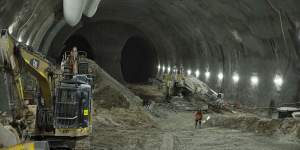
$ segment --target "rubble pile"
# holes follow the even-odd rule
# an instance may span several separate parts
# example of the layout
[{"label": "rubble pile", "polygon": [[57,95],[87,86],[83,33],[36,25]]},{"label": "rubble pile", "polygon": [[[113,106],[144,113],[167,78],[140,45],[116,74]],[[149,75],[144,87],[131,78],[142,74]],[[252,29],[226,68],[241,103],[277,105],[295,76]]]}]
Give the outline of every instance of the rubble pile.
[{"label": "rubble pile", "polygon": [[93,61],[88,59],[85,60],[89,63],[89,71],[93,76],[93,80],[94,92],[93,90],[94,101],[101,105],[101,107],[110,108],[117,107],[130,108],[128,107],[133,108],[141,104],[142,102],[143,101],[124,86],[113,78],[101,68]]},{"label": "rubble pile", "polygon": [[163,90],[158,88],[157,86],[149,85],[136,85],[130,84],[126,86],[137,95],[143,99],[146,99],[151,100],[156,102],[160,102],[164,99],[164,95]]},{"label": "rubble pile", "polygon": [[94,95],[92,95],[96,98],[93,100],[97,100],[97,103],[95,103],[96,108],[99,107],[110,109],[115,107],[122,108],[126,108],[128,109],[130,104],[129,103],[124,95],[123,95],[119,92],[115,90],[111,87],[109,86],[105,86],[103,89],[99,90],[99,88],[94,91]]},{"label": "rubble pile", "polygon": [[109,127],[107,128],[115,127],[119,127],[128,129],[129,128],[140,128],[138,127],[145,128],[152,128],[156,127],[151,118],[142,110],[136,110],[120,108],[113,108],[109,110],[107,109],[102,109],[98,110],[96,114],[94,115],[94,119],[96,122],[96,127]]},{"label": "rubble pile", "polygon": [[91,60],[87,60],[89,63],[89,68],[90,72],[94,75],[93,80],[94,85],[93,98],[94,102],[93,103],[93,107],[94,113],[93,115],[94,127],[98,128],[99,127],[124,127],[128,128],[133,127],[153,127],[155,126],[151,118],[150,114],[144,111],[142,107],[142,99],[141,99],[113,78],[102,69],[94,62]]},{"label": "rubble pile", "polygon": [[224,114],[226,115],[210,115],[211,119],[207,120],[205,126],[210,127],[221,127],[233,129],[239,129],[244,131],[253,132],[264,135],[271,136],[277,136],[296,137],[300,139],[300,120],[296,120],[292,118],[280,119],[274,119],[260,118],[252,114],[232,114],[228,115]]}]

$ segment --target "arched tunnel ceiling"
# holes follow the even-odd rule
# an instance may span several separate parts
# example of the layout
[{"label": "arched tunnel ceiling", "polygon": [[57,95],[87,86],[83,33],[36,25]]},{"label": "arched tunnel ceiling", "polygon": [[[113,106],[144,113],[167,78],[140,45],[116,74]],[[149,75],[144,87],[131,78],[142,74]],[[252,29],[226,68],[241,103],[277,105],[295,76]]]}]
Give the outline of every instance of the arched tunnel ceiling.
[{"label": "arched tunnel ceiling", "polygon": [[[298,94],[300,90],[298,86],[299,79],[298,75],[299,71],[300,11],[300,0],[241,0],[237,1],[231,0],[115,0],[102,0],[96,15],[92,18],[83,18],[80,24],[75,27],[70,27],[63,21],[62,12],[62,2],[58,0],[29,0],[21,2],[17,0],[0,0],[0,28],[8,27],[16,39],[21,40],[46,53],[56,59],[68,38],[75,34],[80,35],[86,39],[93,49],[96,61],[105,69],[115,77],[122,81],[122,76],[120,64],[122,50],[127,40],[133,36],[140,36],[153,45],[158,57],[156,63],[166,67],[174,65],[184,65],[185,69],[200,70],[200,78],[214,88],[224,92],[226,98],[233,100],[240,100],[254,104],[267,105],[272,98],[280,103],[294,101],[298,101]],[[284,84],[279,88],[274,86],[273,79],[276,74],[283,78]],[[250,79],[256,75],[259,79],[259,84],[255,87],[251,86]],[[224,72],[224,81],[220,83],[217,77],[218,72]],[[231,77],[237,73],[240,79],[238,83],[234,83]],[[210,79],[205,79],[205,72],[210,72]]]}]

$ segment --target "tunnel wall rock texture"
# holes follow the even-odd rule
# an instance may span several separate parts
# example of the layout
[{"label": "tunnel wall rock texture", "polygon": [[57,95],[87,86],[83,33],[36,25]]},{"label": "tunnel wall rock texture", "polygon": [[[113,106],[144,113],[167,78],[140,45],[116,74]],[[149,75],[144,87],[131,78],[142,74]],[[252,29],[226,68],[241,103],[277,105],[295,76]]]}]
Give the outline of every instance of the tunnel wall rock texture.
[{"label": "tunnel wall rock texture", "polygon": [[[80,34],[89,41],[94,51],[96,61],[115,77],[122,81],[122,75],[120,69],[120,50],[129,36],[136,33],[140,34],[154,46],[158,56],[158,65],[170,66],[182,64],[187,69],[200,70],[200,78],[208,83],[212,88],[224,92],[226,99],[235,101],[237,100],[250,105],[267,106],[272,98],[278,103],[283,103],[299,101],[299,51],[300,9],[299,11],[300,1],[296,0],[241,0],[237,1],[229,0],[126,0],[122,1],[116,0],[105,0],[101,1],[99,9],[93,19],[83,19],[77,27],[71,28],[64,24],[62,28],[56,28],[58,23],[62,22],[59,9],[61,4],[56,1],[45,1],[31,0],[21,3],[13,1],[4,0],[0,12],[1,25],[21,24],[15,27],[14,33],[17,37],[23,32],[25,40],[38,33],[38,29],[46,18],[55,17],[49,26],[45,25],[43,41],[36,42],[38,38],[32,38],[36,48],[44,47],[54,33],[55,28],[57,32],[48,52],[50,57],[61,50],[65,41],[73,34]],[[35,17],[30,19],[30,22],[37,22],[25,28],[21,28],[31,11],[37,11]],[[283,84],[281,88],[276,88],[273,81],[275,74],[282,76]],[[251,86],[250,80],[251,76],[257,76],[259,83],[255,86]],[[232,80],[234,73],[238,74],[241,79],[235,85]],[[224,76],[223,83],[219,82],[217,76],[218,72],[223,72]],[[33,4],[39,4],[41,8],[48,6],[44,11],[32,8]],[[209,71],[211,75],[206,81],[204,73]]]}]

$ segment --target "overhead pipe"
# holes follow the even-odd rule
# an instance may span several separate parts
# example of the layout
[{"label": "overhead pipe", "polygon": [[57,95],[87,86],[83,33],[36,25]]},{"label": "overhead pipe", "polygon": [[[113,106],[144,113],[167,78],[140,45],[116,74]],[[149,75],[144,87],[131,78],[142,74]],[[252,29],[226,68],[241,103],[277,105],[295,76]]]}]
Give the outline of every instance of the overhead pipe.
[{"label": "overhead pipe", "polygon": [[92,17],[96,12],[98,8],[98,6],[101,0],[86,0],[87,2],[85,6],[84,12],[83,12],[85,16],[90,17]]},{"label": "overhead pipe", "polygon": [[64,17],[66,21],[69,25],[74,26],[79,23],[83,14],[88,17],[92,17],[96,12],[99,4],[101,0],[63,0],[63,7]]}]

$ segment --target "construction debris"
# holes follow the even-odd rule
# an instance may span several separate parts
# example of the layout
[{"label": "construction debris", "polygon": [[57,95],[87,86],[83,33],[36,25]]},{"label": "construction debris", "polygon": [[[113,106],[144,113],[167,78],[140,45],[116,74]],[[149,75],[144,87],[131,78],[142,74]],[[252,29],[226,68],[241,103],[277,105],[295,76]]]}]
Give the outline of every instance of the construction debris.
[{"label": "construction debris", "polygon": [[125,128],[125,127],[129,128],[144,127],[155,127],[155,123],[153,122],[149,113],[145,112],[142,106],[142,102],[143,100],[134,94],[124,86],[117,81],[108,74],[102,69],[94,62],[90,60],[86,60],[89,61],[90,71],[95,75],[94,79],[95,87],[93,92],[94,100],[93,109],[94,107],[94,128],[107,127],[120,127]]},{"label": "construction debris", "polygon": [[260,118],[259,116],[252,114],[241,113],[238,113],[234,114],[218,114],[210,115],[211,119],[208,120],[205,125],[208,127],[220,127],[224,128],[237,129],[250,132],[254,132],[262,135],[273,136],[278,136],[282,137],[284,136],[294,138],[299,138],[300,140],[300,121],[292,118],[280,119],[276,119]]}]

